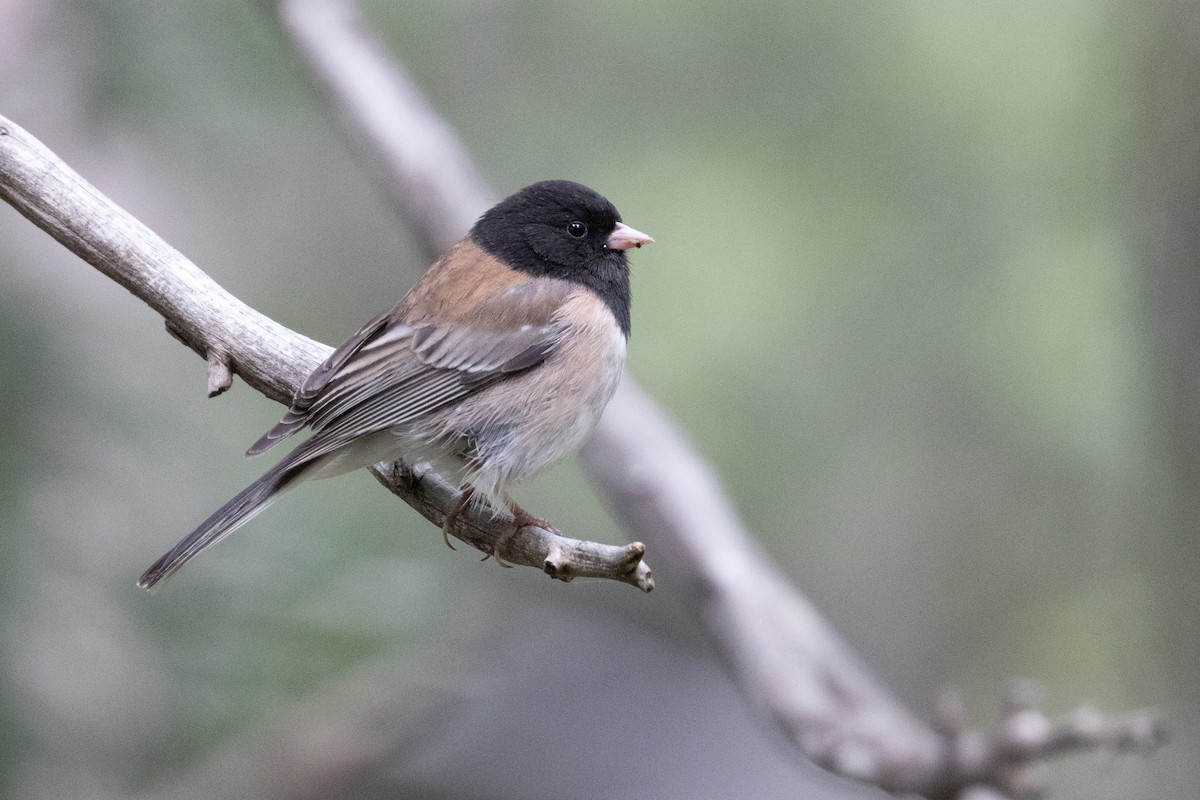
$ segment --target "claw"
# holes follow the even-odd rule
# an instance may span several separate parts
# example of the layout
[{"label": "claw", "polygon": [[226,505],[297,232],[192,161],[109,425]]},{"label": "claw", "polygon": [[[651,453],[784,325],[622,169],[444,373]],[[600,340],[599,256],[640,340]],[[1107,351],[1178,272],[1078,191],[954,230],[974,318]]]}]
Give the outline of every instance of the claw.
[{"label": "claw", "polygon": [[498,539],[491,553],[484,556],[480,561],[485,561],[493,557],[497,564],[504,568],[511,568],[512,565],[504,561],[501,557],[499,552],[501,548],[515,533],[517,529],[515,527],[512,531]]},{"label": "claw", "polygon": [[514,521],[515,525],[514,532],[522,528],[531,526],[545,529],[558,534],[557,529],[548,521],[542,518],[531,515],[515,502],[510,499],[509,504],[510,509],[514,516]]},{"label": "claw", "polygon": [[489,558],[494,558],[498,565],[507,568],[511,568],[511,564],[506,563],[500,556],[500,551],[520,529],[531,526],[538,527],[557,532],[555,528],[547,521],[541,518],[532,516],[516,503],[509,498],[508,503],[513,516],[513,527],[496,541],[491,554],[485,556],[482,560],[485,561]]},{"label": "claw", "polygon": [[461,495],[458,502],[454,507],[446,516],[443,523],[442,528],[443,539],[447,547],[452,550],[456,550],[449,540],[449,532],[454,526],[462,512],[475,492],[471,486],[466,486],[461,491]]}]

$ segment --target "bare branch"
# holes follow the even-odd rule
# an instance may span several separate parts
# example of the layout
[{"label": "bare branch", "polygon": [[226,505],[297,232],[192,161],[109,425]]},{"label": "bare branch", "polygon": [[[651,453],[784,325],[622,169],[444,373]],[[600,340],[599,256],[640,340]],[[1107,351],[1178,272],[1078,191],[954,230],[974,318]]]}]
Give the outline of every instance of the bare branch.
[{"label": "bare branch", "polygon": [[[1006,738],[986,742],[981,735],[935,730],[921,722],[880,686],[812,605],[794,589],[754,543],[713,472],[669,418],[627,375],[581,457],[594,485],[633,536],[649,542],[684,567],[693,607],[753,706],[778,725],[805,756],[834,771],[893,790],[948,797],[969,786],[1007,786],[1001,776],[1011,774]],[[313,81],[336,117],[363,152],[369,166],[387,165],[382,172],[399,185],[388,188],[406,216],[415,222],[430,252],[443,246],[447,235],[436,222],[464,201],[463,214],[474,213],[492,192],[481,185],[465,189],[462,181],[478,174],[460,143],[381,44],[366,29],[350,0],[269,0],[284,31],[313,73]],[[1075,750],[1096,747],[1094,742],[1074,740]],[[969,740],[979,743],[977,748],[951,746]],[[1029,761],[1049,755],[1039,750]]]},{"label": "bare branch", "polygon": [[946,764],[936,796],[971,798],[980,797],[1039,798],[1043,793],[1042,778],[1037,768],[1042,762],[1076,753],[1093,751],[1113,755],[1125,753],[1148,753],[1167,740],[1165,725],[1151,712],[1138,712],[1122,716],[1107,716],[1092,707],[1080,707],[1061,721],[1052,721],[1040,708],[1043,699],[1041,690],[1028,680],[1013,680],[1004,699],[999,732],[991,739],[968,727],[960,698],[953,692],[942,699],[942,729],[946,742]]},{"label": "bare branch", "polygon": [[0,116],[0,195],[31,221],[92,266],[120,284],[165,318],[170,333],[208,360],[210,352],[230,354],[232,368],[252,387],[279,402],[289,402],[295,388],[330,349],[265,317],[232,296],[164,240],[93,187],[29,133]]},{"label": "bare branch", "polygon": [[836,772],[893,788],[921,786],[940,770],[940,742],[936,733],[911,715],[877,684],[810,602],[794,589],[754,543],[712,472],[669,419],[645,394],[628,382],[612,403],[584,456],[585,469],[603,488],[611,510],[633,531],[643,531],[670,558],[680,561],[690,581],[691,604],[749,698],[762,714],[779,726],[807,757]]},{"label": "bare branch", "polygon": [[[266,396],[286,404],[307,375],[330,353],[332,349],[279,325],[232,296],[185,257],[77,174],[32,135],[0,116],[0,197],[76,254],[137,296],[165,318],[169,332],[205,358],[208,364],[206,391],[214,396],[230,385],[233,371]],[[563,581],[576,577],[603,577],[625,582],[647,591],[654,587],[649,569],[641,560],[644,546],[613,547],[563,538],[554,531],[528,526],[512,537],[500,553],[509,563],[533,566]],[[383,484],[439,526],[447,511],[457,503],[458,490],[433,473],[414,480],[406,469],[381,464],[372,471]],[[467,508],[451,533],[487,554],[511,529],[511,523],[476,508]]]},{"label": "bare branch", "polygon": [[389,57],[382,43],[361,23],[357,7],[346,3],[268,2],[284,32],[307,65],[309,77],[365,163],[366,173],[375,178],[400,215],[418,227],[430,260],[455,242],[495,200],[451,127],[440,117],[405,70]]},{"label": "bare branch", "polygon": [[[666,414],[627,378],[583,454],[584,466],[613,511],[630,530],[679,562],[693,607],[753,707],[779,727],[803,755],[832,770],[892,790],[934,797],[1022,797],[1034,791],[1028,767],[1046,758],[1084,749],[1142,750],[1162,741],[1162,725],[1148,715],[1110,721],[1082,711],[1066,723],[1051,724],[1028,702],[1011,702],[1000,735],[989,738],[944,715],[938,729],[922,723],[881,687],[817,611],[756,546],[713,473]],[[131,290],[166,317],[172,333],[209,360],[209,391],[224,385],[223,365],[272,398],[282,401],[329,350],[266,319],[228,295],[189,262],[71,172],[25,133],[12,126],[0,139],[0,194],[68,247]],[[470,224],[492,194],[483,186],[462,147],[405,74],[362,27],[353,6],[339,0],[278,0],[268,4],[315,76],[314,81],[402,212],[414,221],[430,252],[438,251]],[[502,553],[507,561],[537,566],[562,579],[584,574],[615,578],[649,589],[652,585],[638,544],[618,549],[560,538],[540,529],[524,529]],[[437,525],[458,493],[434,475],[418,474],[397,464],[375,475]],[[487,553],[500,534],[487,520],[467,515],[456,535]]]}]

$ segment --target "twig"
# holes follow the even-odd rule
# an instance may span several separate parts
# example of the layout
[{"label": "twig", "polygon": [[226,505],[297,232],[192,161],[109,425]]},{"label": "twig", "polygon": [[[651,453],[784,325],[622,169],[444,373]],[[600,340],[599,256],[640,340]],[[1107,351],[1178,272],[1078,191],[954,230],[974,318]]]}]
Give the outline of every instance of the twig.
[{"label": "twig", "polygon": [[928,793],[934,796],[971,799],[999,796],[1023,800],[1041,797],[1043,782],[1037,767],[1045,761],[1080,752],[1094,751],[1114,755],[1125,753],[1147,753],[1167,741],[1166,727],[1156,715],[1145,711],[1119,716],[1108,716],[1089,706],[1080,707],[1061,721],[1052,721],[1040,708],[1044,698],[1039,687],[1027,680],[1013,680],[1004,698],[999,732],[990,738],[971,729],[966,720],[960,696],[950,691],[942,699],[940,727],[946,742],[946,766],[941,779],[941,786]]}]

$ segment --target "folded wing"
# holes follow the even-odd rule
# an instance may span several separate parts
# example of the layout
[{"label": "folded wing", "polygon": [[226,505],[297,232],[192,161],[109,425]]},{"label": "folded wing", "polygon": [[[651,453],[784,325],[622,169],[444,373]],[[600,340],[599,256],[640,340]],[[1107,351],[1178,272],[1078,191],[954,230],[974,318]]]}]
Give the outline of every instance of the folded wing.
[{"label": "folded wing", "polygon": [[256,454],[307,426],[315,433],[304,449],[308,459],[316,458],[364,435],[408,422],[541,363],[556,347],[562,333],[558,313],[572,287],[565,282],[547,278],[533,278],[508,285],[482,297],[469,311],[450,318],[429,318],[416,322],[401,321],[399,310],[376,317],[346,342],[307,378],[284,417],[251,447],[247,454]]}]

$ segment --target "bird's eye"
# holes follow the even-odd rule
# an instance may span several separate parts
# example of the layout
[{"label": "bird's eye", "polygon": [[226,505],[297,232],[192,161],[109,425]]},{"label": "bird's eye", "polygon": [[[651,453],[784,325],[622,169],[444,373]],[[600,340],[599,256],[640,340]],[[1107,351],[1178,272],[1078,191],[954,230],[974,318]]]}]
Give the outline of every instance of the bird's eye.
[{"label": "bird's eye", "polygon": [[567,230],[570,235],[575,238],[584,238],[587,234],[587,226],[583,223],[579,221],[572,221],[567,225]]}]

